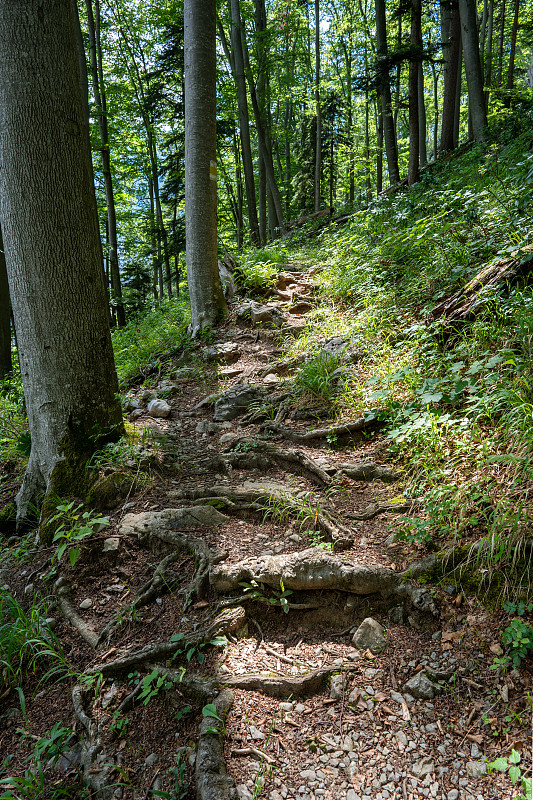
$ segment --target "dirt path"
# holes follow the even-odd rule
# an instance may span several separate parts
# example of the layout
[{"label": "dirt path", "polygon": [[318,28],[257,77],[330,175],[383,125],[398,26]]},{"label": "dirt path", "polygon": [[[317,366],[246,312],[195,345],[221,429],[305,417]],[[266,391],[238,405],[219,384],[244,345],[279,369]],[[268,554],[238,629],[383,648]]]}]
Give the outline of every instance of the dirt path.
[{"label": "dirt path", "polygon": [[[520,749],[523,767],[530,768],[529,672],[516,670],[506,675],[490,670],[499,640],[498,621],[457,586],[437,590],[408,580],[404,570],[426,554],[391,537],[399,513],[417,513],[401,496],[405,478],[384,461],[384,441],[378,430],[362,420],[328,420],[327,410],[294,398],[288,382],[303,361],[286,363],[285,350],[313,302],[308,276],[290,274],[278,284],[278,303],[237,308],[211,345],[199,345],[191,360],[179,363],[174,379],[138,389],[139,408],[130,417],[139,430],[150,430],[144,456],[159,464],[154,482],[111,513],[112,528],[90,539],[74,569],[62,563],[53,625],[70,663],[81,673],[104,674],[105,682],[80,683],[75,676],[27,699],[29,733],[40,738],[57,720],[71,726],[73,702],[76,729],[88,747],[74,746],[58,765],[73,783],[78,764],[98,797],[149,798],[152,790],[175,792],[168,797],[310,800],[509,799],[517,794],[506,775],[486,775],[485,761]],[[20,600],[52,590],[46,553],[39,553],[30,566],[14,568],[1,576]],[[12,693],[0,705],[0,753],[15,754],[10,769],[21,772],[27,745],[16,732],[21,721]],[[147,415],[146,400],[164,396],[172,411],[166,419]],[[222,728],[222,721],[206,715],[198,736],[198,710],[205,706],[225,720],[223,736],[209,731]],[[340,348],[350,364],[350,345],[330,339],[323,348]],[[358,628],[368,617],[378,623]],[[234,419],[232,408],[244,403]]]}]

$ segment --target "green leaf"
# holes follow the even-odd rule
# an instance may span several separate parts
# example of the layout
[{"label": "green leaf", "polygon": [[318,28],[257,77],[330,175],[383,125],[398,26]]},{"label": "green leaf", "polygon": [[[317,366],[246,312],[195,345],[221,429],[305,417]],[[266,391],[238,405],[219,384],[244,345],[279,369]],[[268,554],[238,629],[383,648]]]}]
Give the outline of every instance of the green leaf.
[{"label": "green leaf", "polygon": [[223,721],[218,715],[216,707],[214,703],[210,703],[205,705],[202,710],[203,717],[213,718],[221,722]]},{"label": "green leaf", "polygon": [[521,770],[519,766],[511,766],[508,773],[510,778],[513,785],[517,783],[521,776]]},{"label": "green leaf", "polygon": [[490,769],[499,771],[503,772],[507,770],[508,764],[507,759],[503,758],[499,758],[494,761],[489,763],[488,766]]},{"label": "green leaf", "polygon": [[69,551],[69,555],[71,566],[74,567],[80,556],[81,552],[82,551],[78,548],[73,548]]},{"label": "green leaf", "polygon": [[180,641],[184,639],[185,637],[186,636],[182,633],[173,634],[169,641],[172,643]]},{"label": "green leaf", "polygon": [[508,760],[510,764],[515,764],[515,765],[520,763],[521,757],[519,752],[513,749],[511,755],[510,755]]}]

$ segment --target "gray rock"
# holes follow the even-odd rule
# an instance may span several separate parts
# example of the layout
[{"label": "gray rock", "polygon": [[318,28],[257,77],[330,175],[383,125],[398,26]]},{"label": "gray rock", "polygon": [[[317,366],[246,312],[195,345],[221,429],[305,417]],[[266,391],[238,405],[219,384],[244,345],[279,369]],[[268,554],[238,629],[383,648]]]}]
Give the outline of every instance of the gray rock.
[{"label": "gray rock", "polygon": [[487,775],[487,766],[485,762],[481,761],[470,761],[466,763],[466,771],[468,776],[474,779],[476,779]]},{"label": "gray rock", "polygon": [[403,624],[405,614],[403,606],[399,605],[390,609],[388,613],[388,617],[392,623],[400,625]]},{"label": "gray rock", "polygon": [[104,542],[103,551],[104,553],[111,552],[115,552],[119,550],[120,544],[120,539],[117,537],[108,537]]},{"label": "gray rock", "polygon": [[331,675],[330,698],[337,700],[341,700],[344,694],[346,688],[347,680],[347,675],[340,673],[342,674]]},{"label": "gray rock", "polygon": [[88,598],[87,598],[80,602],[79,607],[80,609],[85,610],[89,609],[92,607],[93,603],[92,599]]},{"label": "gray rock", "polygon": [[28,583],[24,588],[24,594],[27,595],[32,595],[34,592],[34,584],[32,583]]},{"label": "gray rock", "polygon": [[144,764],[145,767],[152,767],[156,764],[157,764],[159,760],[159,756],[155,753],[152,753],[145,759]]},{"label": "gray rock", "polygon": [[251,303],[250,318],[253,324],[258,325],[273,325],[276,327],[280,327],[283,322],[283,316],[277,308],[267,305],[263,305],[256,303]]},{"label": "gray rock", "polygon": [[197,424],[196,428],[196,432],[202,434],[208,434],[213,435],[220,432],[223,429],[221,424],[212,422],[202,421]]},{"label": "gray rock", "polygon": [[141,537],[150,533],[153,529],[162,528],[191,527],[198,526],[202,527],[218,525],[228,521],[227,517],[211,506],[194,506],[178,509],[170,508],[155,512],[145,512],[138,514],[127,514],[124,518],[119,531],[121,535],[135,534]]},{"label": "gray rock", "polygon": [[368,617],[361,624],[356,631],[352,639],[352,644],[360,650],[364,650],[369,649],[373,654],[377,654],[381,652],[385,649],[387,644],[384,633],[384,629],[377,621],[372,618]]},{"label": "gray rock", "polygon": [[164,400],[160,399],[155,399],[150,401],[148,405],[148,411],[149,415],[155,418],[166,418],[170,415],[171,409],[169,405]]},{"label": "gray rock", "polygon": [[252,739],[257,741],[266,739],[266,735],[256,727],[252,725],[251,727],[250,725],[250,735]]},{"label": "gray rock", "polygon": [[248,789],[245,784],[241,784],[236,787],[236,791],[238,800],[253,800],[253,795]]},{"label": "gray rock", "polygon": [[412,772],[415,777],[421,778],[431,774],[435,772],[435,766],[433,761],[431,757],[426,756],[415,762],[412,766]]},{"label": "gray rock", "polygon": [[430,680],[430,678],[422,671],[418,673],[405,683],[404,688],[414,697],[419,699],[430,700],[443,692],[443,688],[439,685]]},{"label": "gray rock", "polygon": [[458,800],[459,796],[459,793],[457,789],[451,789],[447,794],[447,800]]},{"label": "gray rock", "polygon": [[214,418],[215,422],[230,421],[246,413],[252,403],[256,402],[263,396],[263,392],[256,387],[246,383],[231,388],[216,400]]},{"label": "gray rock", "polygon": [[242,354],[240,347],[235,343],[227,342],[214,345],[214,346],[206,348],[202,351],[206,359],[210,361],[219,362],[232,363],[238,360]]},{"label": "gray rock", "polygon": [[192,380],[198,375],[198,371],[194,368],[190,367],[184,367],[177,370],[174,374],[174,381],[180,383],[184,383]]}]

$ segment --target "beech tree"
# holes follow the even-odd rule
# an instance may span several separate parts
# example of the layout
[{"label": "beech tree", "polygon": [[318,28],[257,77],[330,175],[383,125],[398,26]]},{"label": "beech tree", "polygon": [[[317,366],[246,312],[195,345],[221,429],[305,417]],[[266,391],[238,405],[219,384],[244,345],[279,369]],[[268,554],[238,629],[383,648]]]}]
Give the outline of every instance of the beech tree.
[{"label": "beech tree", "polygon": [[58,497],[81,494],[86,473],[83,467],[90,455],[110,437],[117,438],[122,431],[121,407],[117,398],[118,385],[111,344],[105,288],[102,276],[102,257],[92,171],[87,146],[77,50],[75,13],[71,0],[0,0],[0,211],[24,392],[31,436],[31,453],[23,484],[17,496],[17,522],[24,521],[32,507],[42,507],[41,523],[54,513]]},{"label": "beech tree", "polygon": [[2,233],[0,228],[0,380],[6,376],[12,369],[11,352],[10,298],[6,267],[5,257],[2,239]]},{"label": "beech tree", "polygon": [[192,334],[209,325],[215,325],[225,313],[226,306],[218,271],[217,242],[217,213],[216,209],[217,189],[216,144],[216,0],[185,0],[184,11],[185,83],[185,204],[186,226],[186,263],[192,315],[191,330]]}]

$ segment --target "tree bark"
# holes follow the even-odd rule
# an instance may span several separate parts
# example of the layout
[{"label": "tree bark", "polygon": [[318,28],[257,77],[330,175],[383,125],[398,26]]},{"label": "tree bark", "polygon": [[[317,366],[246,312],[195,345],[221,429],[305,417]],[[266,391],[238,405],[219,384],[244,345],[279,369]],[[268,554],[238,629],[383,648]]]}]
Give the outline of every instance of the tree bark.
[{"label": "tree bark", "polygon": [[477,24],[477,13],[475,0],[459,0],[459,5],[466,76],[467,80],[469,100],[469,106],[471,114],[473,136],[476,141],[482,141],[484,137],[484,130],[487,125],[487,118],[483,82],[483,76],[480,57]]},{"label": "tree bark", "polygon": [[117,398],[118,384],[114,365],[104,287],[102,279],[102,256],[90,155],[86,147],[84,110],[82,106],[74,12],[71,0],[43,4],[40,0],[0,0],[0,193],[0,209],[21,369],[32,444],[27,471],[17,498],[19,524],[27,516],[29,505],[39,506],[46,491],[52,507],[43,506],[42,519],[54,512],[55,498],[75,494],[85,470],[80,465],[107,438],[122,432],[122,412]]},{"label": "tree bark", "polygon": [[427,165],[427,121],[425,101],[424,72],[422,61],[418,66],[418,103],[419,125],[419,141],[420,163],[421,168]]},{"label": "tree bark", "polygon": [[126,323],[126,317],[122,297],[122,290],[118,257],[117,227],[115,202],[111,166],[107,111],[107,103],[103,73],[101,41],[100,36],[100,9],[99,0],[94,0],[95,6],[93,11],[93,0],[85,0],[88,23],[89,49],[93,94],[95,103],[100,135],[102,164],[107,210],[107,220],[108,252],[110,269],[111,295],[112,304],[115,308],[118,327],[123,327]]},{"label": "tree bark", "polygon": [[319,0],[315,0],[315,103],[316,125],[315,162],[314,189],[314,209],[315,213],[320,210],[321,200],[321,182],[322,160],[322,116],[320,102],[321,63],[320,58],[320,5]]},{"label": "tree bark", "polygon": [[216,0],[185,0],[184,12],[185,88],[185,199],[186,221],[186,252],[187,272],[192,314],[191,331],[194,335],[204,327],[217,324],[224,315],[226,307],[218,270],[217,246],[216,93]]},{"label": "tree bark", "polygon": [[[512,92],[514,83],[514,72],[516,49],[516,44],[518,27],[519,9],[519,0],[514,0],[513,19],[511,33],[508,72],[507,74],[506,89],[509,93]],[[510,97],[506,99],[506,106],[510,107]]]},{"label": "tree bark", "polygon": [[230,0],[232,57],[234,78],[236,86],[243,165],[246,198],[252,243],[259,244],[260,238],[257,210],[254,175],[250,135],[250,130],[244,61],[241,26],[239,0]]},{"label": "tree bark", "polygon": [[419,109],[419,71],[422,46],[421,13],[421,0],[411,0],[411,28],[410,35],[411,55],[409,65],[409,152],[408,185],[412,185],[420,180],[420,132]]},{"label": "tree bark", "polygon": [[389,174],[389,181],[391,185],[398,183],[400,179],[398,164],[398,155],[396,133],[391,103],[390,81],[388,67],[388,54],[386,28],[385,0],[375,0],[376,20],[376,33],[377,67],[381,105],[381,112],[383,123],[383,134]]},{"label": "tree bark", "polygon": [[0,227],[0,381],[12,370],[11,347],[11,307],[6,265],[2,236],[2,232]]},{"label": "tree bark", "polygon": [[455,117],[457,82],[459,67],[459,63],[461,35],[459,10],[457,2],[447,0],[441,4],[441,28],[443,48],[444,67],[443,74],[444,82],[442,112],[440,151],[443,152],[454,149],[457,145],[455,137]]}]

